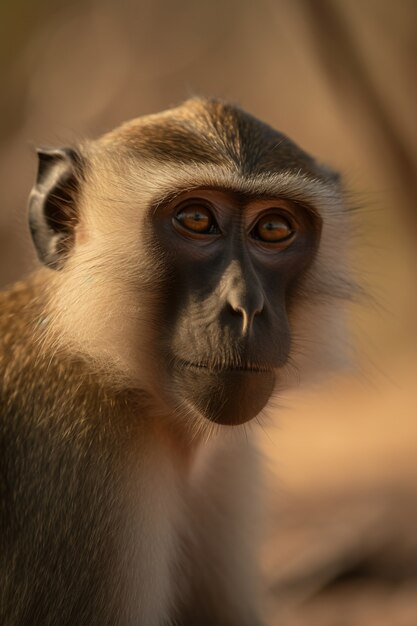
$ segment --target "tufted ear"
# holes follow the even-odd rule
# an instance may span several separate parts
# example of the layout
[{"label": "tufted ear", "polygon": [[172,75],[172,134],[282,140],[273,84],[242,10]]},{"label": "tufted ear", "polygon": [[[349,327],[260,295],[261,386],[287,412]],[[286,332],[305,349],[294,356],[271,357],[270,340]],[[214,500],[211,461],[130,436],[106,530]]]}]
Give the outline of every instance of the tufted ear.
[{"label": "tufted ear", "polygon": [[29,197],[29,226],[39,259],[46,265],[54,269],[62,268],[75,239],[75,227],[78,221],[78,215],[76,202],[81,171],[81,157],[73,148],[49,149],[37,149],[39,163],[36,183]]}]

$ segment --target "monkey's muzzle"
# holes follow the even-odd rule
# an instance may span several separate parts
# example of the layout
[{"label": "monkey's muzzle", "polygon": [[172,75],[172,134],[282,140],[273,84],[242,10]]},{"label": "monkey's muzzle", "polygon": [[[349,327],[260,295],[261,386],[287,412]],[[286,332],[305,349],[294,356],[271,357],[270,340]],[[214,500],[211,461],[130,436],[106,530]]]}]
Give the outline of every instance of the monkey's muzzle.
[{"label": "monkey's muzzle", "polygon": [[240,425],[256,417],[269,401],[275,385],[275,372],[271,369],[255,367],[211,368],[203,364],[187,363],[183,361],[175,369],[175,380],[182,396],[195,406],[198,411],[211,421],[224,425]]}]

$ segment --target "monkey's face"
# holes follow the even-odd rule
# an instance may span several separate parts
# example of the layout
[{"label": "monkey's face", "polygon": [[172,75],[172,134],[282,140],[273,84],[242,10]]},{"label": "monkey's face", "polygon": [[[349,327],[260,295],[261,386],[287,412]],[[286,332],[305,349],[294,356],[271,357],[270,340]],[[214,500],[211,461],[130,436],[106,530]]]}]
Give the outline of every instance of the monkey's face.
[{"label": "monkey's face", "polygon": [[30,198],[30,226],[40,260],[58,272],[48,278],[51,296],[45,333],[52,332],[52,345],[64,345],[87,356],[93,367],[109,373],[115,383],[144,390],[165,411],[224,424],[241,424],[259,414],[276,387],[286,388],[285,365],[289,360],[301,377],[338,363],[335,343],[342,318],[336,302],[352,295],[343,247],[348,238],[343,198],[338,177],[278,132],[235,107],[216,101],[191,100],[177,109],[133,121],[77,149],[40,150],[37,181]]},{"label": "monkey's face", "polygon": [[274,388],[276,376],[289,357],[291,341],[287,312],[297,279],[311,263],[317,244],[319,229],[318,218],[296,204],[279,198],[262,198],[220,190],[198,188],[177,195],[172,201],[160,203],[152,213],[150,238],[162,252],[166,265],[164,294],[158,316],[162,319],[160,341],[161,367],[167,370],[164,378],[177,405],[195,409],[209,419],[219,424],[241,424],[256,416],[268,401]]}]

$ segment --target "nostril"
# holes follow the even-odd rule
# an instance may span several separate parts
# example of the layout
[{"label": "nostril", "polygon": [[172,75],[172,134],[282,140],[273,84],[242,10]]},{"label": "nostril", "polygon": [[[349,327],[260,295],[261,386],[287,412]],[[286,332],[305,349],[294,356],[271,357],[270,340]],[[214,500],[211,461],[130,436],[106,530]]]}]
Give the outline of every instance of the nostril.
[{"label": "nostril", "polygon": [[230,304],[229,309],[231,313],[234,317],[240,317],[242,321],[242,326],[241,331],[244,335],[248,333],[252,328],[255,317],[261,314],[264,306],[255,307],[251,309],[237,304],[233,305],[229,303]]},{"label": "nostril", "polygon": [[230,281],[227,286],[226,295],[227,309],[230,315],[233,315],[237,324],[237,319],[241,318],[242,330],[243,334],[247,334],[250,330],[254,321],[255,317],[261,314],[264,308],[264,295],[261,286],[251,281],[241,279],[238,281]]},{"label": "nostril", "polygon": [[264,307],[264,305],[263,300],[254,310],[253,317],[257,316],[258,315],[262,314]]},{"label": "nostril", "polygon": [[231,313],[236,316],[243,316],[245,315],[245,311],[241,306],[230,304]]}]

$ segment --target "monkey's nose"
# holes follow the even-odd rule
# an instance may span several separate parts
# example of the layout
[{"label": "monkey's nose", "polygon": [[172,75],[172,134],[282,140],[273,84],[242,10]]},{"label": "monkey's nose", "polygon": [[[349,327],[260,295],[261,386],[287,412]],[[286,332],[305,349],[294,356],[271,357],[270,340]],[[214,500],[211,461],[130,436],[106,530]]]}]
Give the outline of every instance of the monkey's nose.
[{"label": "monkey's nose", "polygon": [[264,306],[264,298],[260,289],[257,289],[249,293],[244,289],[233,289],[228,296],[228,303],[230,308],[234,315],[240,316],[242,320],[242,335],[247,335],[252,329],[255,318],[262,313]]},{"label": "monkey's nose", "polygon": [[220,285],[220,294],[226,305],[228,313],[236,319],[240,318],[241,322],[240,332],[246,336],[251,330],[253,326],[255,318],[263,312],[265,302],[263,289],[256,274],[249,263],[240,262],[234,259],[227,268],[222,278]]}]

